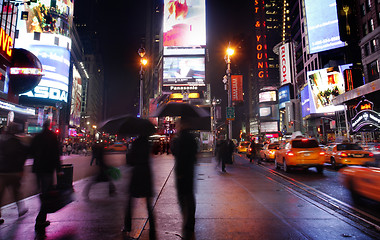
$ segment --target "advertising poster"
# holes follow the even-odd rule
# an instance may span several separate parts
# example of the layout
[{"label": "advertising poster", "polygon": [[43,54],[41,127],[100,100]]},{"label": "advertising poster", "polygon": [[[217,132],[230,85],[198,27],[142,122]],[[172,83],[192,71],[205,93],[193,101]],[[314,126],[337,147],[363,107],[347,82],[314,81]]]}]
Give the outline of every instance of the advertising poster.
[{"label": "advertising poster", "polygon": [[70,57],[70,52],[66,49],[60,47],[52,46],[44,46],[38,45],[36,46],[30,46],[29,49],[38,58],[42,64],[42,72],[43,76],[38,86],[32,90],[28,92],[20,95],[25,95],[29,97],[43,98],[48,99],[67,102],[69,79]]},{"label": "advertising poster", "polygon": [[278,122],[260,122],[260,131],[261,133],[270,132],[278,132]]},{"label": "advertising poster", "polygon": [[309,115],[310,115],[311,112],[315,112],[315,109],[311,110],[310,97],[311,94],[310,93],[309,87],[307,84],[301,91],[301,106],[302,116],[303,118]]},{"label": "advertising poster", "polygon": [[306,13],[307,29],[308,36],[309,42],[309,48],[310,54],[316,53],[341,47],[345,47],[345,43],[340,40],[338,21],[337,9],[335,0],[322,0],[318,1],[312,0],[304,0]]},{"label": "advertising poster", "polygon": [[271,116],[271,107],[261,107],[259,110],[259,116],[262,117],[266,117]]},{"label": "advertising poster", "polygon": [[198,87],[205,87],[205,61],[204,57],[164,57],[163,82],[163,86],[166,90],[170,91],[193,90],[198,90]]},{"label": "advertising poster", "polygon": [[243,76],[241,75],[231,75],[231,81],[232,97],[232,101],[237,102],[243,102]]},{"label": "advertising poster", "polygon": [[259,93],[259,100],[260,104],[262,102],[272,102],[277,100],[277,92],[275,91],[265,91],[267,92],[263,92]]},{"label": "advertising poster", "polygon": [[312,71],[307,72],[308,85],[309,85],[311,92],[311,96],[312,103],[315,107],[316,113],[320,113],[333,112],[343,110],[343,106],[333,106],[332,99],[341,94],[345,92],[343,73],[344,70],[349,68],[353,64],[348,64],[346,65],[340,65],[342,66],[328,68]]},{"label": "advertising poster", "polygon": [[37,3],[32,3],[24,4],[19,7],[19,12],[26,11],[28,12],[28,20],[24,21],[20,21],[22,28],[18,28],[22,31],[26,31],[28,33],[32,33],[37,32],[42,33],[57,34],[62,35],[68,37],[70,32],[69,28],[72,21],[73,13],[74,1],[70,0],[38,0]]},{"label": "advertising poster", "polygon": [[279,97],[278,95],[279,101],[279,109],[285,108],[285,104],[286,102],[290,102],[290,85],[286,85],[279,88]]},{"label": "advertising poster", "polygon": [[282,45],[279,50],[279,60],[280,80],[280,84],[281,86],[292,82],[291,76],[292,74],[291,73],[290,54],[290,45],[291,44],[287,43],[283,45]]},{"label": "advertising poster", "polygon": [[80,75],[78,71],[74,65],[73,70],[73,80],[72,89],[71,102],[70,121],[70,125],[75,126],[79,126],[80,124],[81,110],[82,88],[82,80]]},{"label": "advertising poster", "polygon": [[163,25],[164,23],[163,35],[164,55],[179,55],[175,52],[178,50],[180,55],[195,54],[204,54],[204,50],[200,47],[206,45],[206,31],[205,0],[164,0],[164,18]]}]

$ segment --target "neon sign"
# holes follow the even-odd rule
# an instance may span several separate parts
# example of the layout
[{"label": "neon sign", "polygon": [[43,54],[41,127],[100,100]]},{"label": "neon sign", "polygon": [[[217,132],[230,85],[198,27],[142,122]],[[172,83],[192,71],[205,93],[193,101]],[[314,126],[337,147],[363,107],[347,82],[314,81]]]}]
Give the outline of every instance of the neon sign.
[{"label": "neon sign", "polygon": [[[257,61],[257,75],[261,80],[265,80],[265,78],[268,78],[268,65],[267,58],[268,60],[267,54],[266,35],[264,34],[266,25],[265,20],[261,19],[257,19],[255,23],[255,27],[257,28],[256,33],[256,49],[257,53],[256,57]],[[264,6],[264,1],[262,1],[262,7],[259,6],[259,1],[255,0],[255,10],[256,16],[263,16]],[[262,13],[258,14],[257,14],[260,9],[261,9]]]},{"label": "neon sign", "polygon": [[11,57],[12,55],[13,39],[7,34],[3,28],[0,28],[0,49],[1,53],[5,53],[7,56]]}]

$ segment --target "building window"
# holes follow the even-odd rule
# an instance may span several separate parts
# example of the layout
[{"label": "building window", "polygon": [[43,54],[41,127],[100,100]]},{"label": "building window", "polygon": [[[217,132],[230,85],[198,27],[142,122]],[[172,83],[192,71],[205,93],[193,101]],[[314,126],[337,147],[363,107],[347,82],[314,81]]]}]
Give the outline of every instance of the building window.
[{"label": "building window", "polygon": [[366,23],[364,24],[363,25],[363,35],[367,35],[368,33],[368,27]]},{"label": "building window", "polygon": [[364,46],[364,52],[365,56],[368,56],[370,54],[370,50],[369,43],[366,43]]},{"label": "building window", "polygon": [[369,12],[371,7],[371,0],[367,0],[366,3],[367,12]]},{"label": "building window", "polygon": [[369,25],[368,23],[369,27],[369,32],[370,32],[374,31],[375,27],[374,26],[374,22],[372,18],[369,20]]},{"label": "building window", "polygon": [[377,48],[377,41],[378,40],[374,39],[370,41],[371,53],[372,53],[376,52]]},{"label": "building window", "polygon": [[364,3],[362,5],[361,3],[360,11],[361,9],[360,13],[361,11],[361,15],[363,18],[366,14],[366,11]]},{"label": "building window", "polygon": [[34,32],[34,40],[35,40],[39,41],[40,39],[41,33],[39,32]]},{"label": "building window", "polygon": [[58,47],[59,43],[59,39],[60,38],[56,37],[54,39],[54,45],[57,45]]},{"label": "building window", "polygon": [[15,39],[18,39],[19,34],[19,30],[16,30],[15,33]]},{"label": "building window", "polygon": [[375,80],[379,79],[379,73],[378,64],[377,60],[367,65],[368,74],[368,78],[369,82],[371,82]]}]

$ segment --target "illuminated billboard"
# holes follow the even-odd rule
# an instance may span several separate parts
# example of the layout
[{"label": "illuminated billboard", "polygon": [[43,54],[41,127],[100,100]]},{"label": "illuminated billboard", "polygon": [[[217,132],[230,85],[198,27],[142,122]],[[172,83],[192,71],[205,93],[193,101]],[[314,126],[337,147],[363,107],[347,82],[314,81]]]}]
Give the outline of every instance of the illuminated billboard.
[{"label": "illuminated billboard", "polygon": [[[348,64],[346,65],[342,65],[337,67],[333,67],[312,71],[307,72],[308,83],[310,90],[310,104],[313,105],[312,109],[315,109],[315,113],[322,113],[339,111],[344,109],[342,105],[338,106],[333,106],[332,99],[341,94],[345,93],[345,88],[343,74],[344,70],[349,68],[353,64]],[[309,113],[314,113],[313,111]]]},{"label": "illuminated billboard", "polygon": [[163,90],[173,91],[180,90],[178,91],[187,90],[199,90],[199,87],[205,87],[205,61],[204,57],[165,57],[163,65]]},{"label": "illuminated billboard", "polygon": [[279,109],[281,109],[285,108],[285,104],[286,102],[290,102],[291,97],[290,92],[290,85],[285,85],[281,87],[280,87],[278,91],[279,91]]},{"label": "illuminated billboard", "polygon": [[280,80],[280,85],[289,84],[287,83],[292,83],[292,76],[291,71],[290,56],[290,44],[288,43],[286,43],[279,48],[279,60]]},{"label": "illuminated billboard", "polygon": [[263,92],[259,93],[259,102],[269,102],[276,101],[277,99],[277,92],[275,91],[265,91],[267,92]]},{"label": "illuminated billboard", "polygon": [[310,54],[316,53],[341,47],[345,47],[345,43],[340,40],[338,21],[337,9],[335,0],[322,0],[318,1],[312,0],[304,0],[305,6],[307,26],[308,39],[309,43],[309,50]]},{"label": "illuminated billboard", "polygon": [[42,98],[54,100],[67,102],[69,80],[70,58],[70,52],[66,49],[60,47],[50,46],[36,46],[30,45],[29,50],[38,58],[42,64],[42,72],[43,76],[38,86],[32,90],[28,92],[20,95],[24,95],[30,97]]},{"label": "illuminated billboard", "polygon": [[206,27],[205,4],[205,0],[194,0],[190,1],[178,0],[164,0],[163,40],[164,50],[164,55],[181,55],[200,54],[204,54],[204,47],[206,44]]},{"label": "illuminated billboard", "polygon": [[80,75],[77,69],[74,64],[73,69],[73,82],[72,87],[71,102],[70,121],[70,125],[75,126],[79,126],[80,124],[81,110],[81,106],[82,100],[81,102],[82,96],[82,80]]},{"label": "illuminated billboard", "polygon": [[278,132],[278,122],[276,121],[274,122],[260,122],[260,132],[264,133],[267,132]]}]

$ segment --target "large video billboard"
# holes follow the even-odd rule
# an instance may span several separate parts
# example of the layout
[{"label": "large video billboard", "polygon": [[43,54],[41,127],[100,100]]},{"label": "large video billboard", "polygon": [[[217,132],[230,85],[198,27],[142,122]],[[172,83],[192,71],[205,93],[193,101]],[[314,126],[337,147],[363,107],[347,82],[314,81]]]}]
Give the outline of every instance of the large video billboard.
[{"label": "large video billboard", "polygon": [[71,102],[70,121],[70,125],[75,126],[79,126],[80,124],[82,96],[82,80],[80,75],[77,69],[74,64],[73,69],[73,82],[72,87]]},{"label": "large video billboard", "polygon": [[163,90],[172,92],[176,91],[189,90],[189,91],[194,90],[196,91],[205,86],[205,61],[204,57],[164,57],[163,82]]},{"label": "large video billboard", "polygon": [[15,48],[23,48],[28,50],[38,57],[43,66],[43,76],[39,85],[34,89],[24,94],[29,97],[44,98],[54,100],[67,102],[69,79],[71,41],[70,36],[70,25],[72,24],[74,1],[70,0],[40,0],[36,3],[23,4],[19,6],[19,15],[18,19],[21,19],[21,12],[28,12],[28,20],[19,20],[17,24],[18,36],[15,40]]},{"label": "large video billboard", "polygon": [[317,1],[313,0],[304,0],[306,13],[307,29],[309,45],[310,54],[333,49],[345,46],[345,43],[340,40],[338,21],[336,2],[335,0],[321,0]]},{"label": "large video billboard", "polygon": [[204,47],[206,44],[206,31],[205,0],[193,0],[189,1],[177,0],[164,0],[164,19],[163,23],[164,27],[163,32],[164,55],[179,55],[204,54]]},{"label": "large video billboard", "polygon": [[31,45],[28,49],[30,51],[39,59],[42,64],[42,72],[43,76],[38,86],[32,90],[28,92],[20,95],[25,95],[29,97],[43,98],[48,99],[67,102],[68,92],[69,79],[70,59],[70,53],[67,49],[59,47],[53,46],[35,46]]},{"label": "large video billboard", "polygon": [[346,65],[342,65],[337,67],[333,67],[312,71],[307,72],[308,84],[310,88],[310,102],[315,108],[315,113],[322,113],[339,111],[344,109],[343,106],[333,106],[332,99],[341,94],[345,92],[343,73],[344,70],[349,68],[353,64],[348,64]]}]

